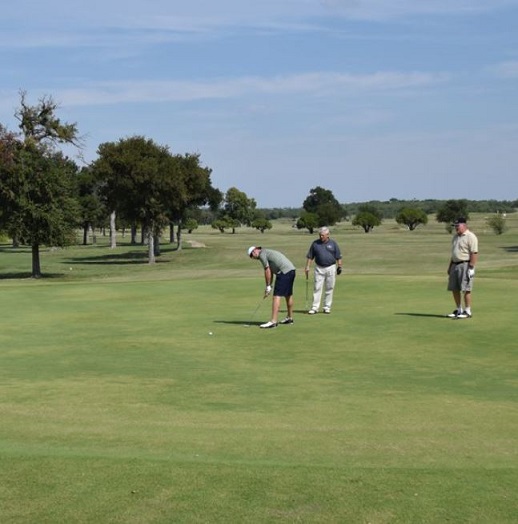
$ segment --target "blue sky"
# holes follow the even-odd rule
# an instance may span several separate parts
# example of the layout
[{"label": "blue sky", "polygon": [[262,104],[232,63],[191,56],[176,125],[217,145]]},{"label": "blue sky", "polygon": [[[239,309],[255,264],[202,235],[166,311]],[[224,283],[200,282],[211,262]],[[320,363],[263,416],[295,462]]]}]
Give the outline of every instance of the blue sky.
[{"label": "blue sky", "polygon": [[77,123],[85,142],[84,159],[94,161],[99,144],[135,135],[145,136],[177,153],[200,153],[201,162],[212,169],[213,185],[224,191],[234,186],[256,200],[259,207],[299,207],[313,186],[329,188],[341,203],[371,200],[456,198],[518,200],[518,0],[148,0],[88,0],[18,0],[3,4],[0,20],[0,123],[15,131],[14,111],[19,105],[19,90],[26,90],[30,104],[47,94],[60,104],[58,115],[65,121]]}]

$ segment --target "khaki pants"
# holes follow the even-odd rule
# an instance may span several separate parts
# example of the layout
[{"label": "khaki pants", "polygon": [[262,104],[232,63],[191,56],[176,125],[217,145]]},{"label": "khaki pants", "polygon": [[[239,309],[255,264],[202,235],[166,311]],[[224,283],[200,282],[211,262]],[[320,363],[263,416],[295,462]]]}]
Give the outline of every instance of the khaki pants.
[{"label": "khaki pants", "polygon": [[313,299],[312,309],[318,311],[322,297],[322,293],[324,293],[324,299],[323,308],[330,309],[333,301],[333,295],[336,279],[336,266],[334,264],[328,267],[322,267],[315,264],[314,271],[314,276]]}]

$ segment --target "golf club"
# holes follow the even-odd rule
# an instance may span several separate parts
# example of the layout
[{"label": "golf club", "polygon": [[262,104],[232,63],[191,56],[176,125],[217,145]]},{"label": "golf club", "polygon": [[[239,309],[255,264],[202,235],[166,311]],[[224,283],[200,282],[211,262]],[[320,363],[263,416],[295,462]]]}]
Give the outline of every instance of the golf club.
[{"label": "golf club", "polygon": [[306,278],[305,295],[305,307],[306,311],[307,311],[309,307],[308,303],[309,297],[309,276],[310,275],[306,274]]},{"label": "golf club", "polygon": [[251,316],[249,323],[244,325],[246,327],[251,327],[253,321],[260,307],[263,302],[265,297],[263,297],[257,305],[252,315]]}]

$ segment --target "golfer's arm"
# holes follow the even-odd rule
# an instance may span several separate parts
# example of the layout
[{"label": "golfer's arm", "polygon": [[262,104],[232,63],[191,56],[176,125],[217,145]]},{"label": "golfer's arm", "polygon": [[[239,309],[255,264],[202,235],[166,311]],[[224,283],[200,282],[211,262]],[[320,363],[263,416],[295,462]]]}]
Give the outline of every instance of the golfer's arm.
[{"label": "golfer's arm", "polygon": [[471,253],[470,256],[469,262],[469,266],[474,267],[475,267],[478,260],[478,253]]},{"label": "golfer's arm", "polygon": [[272,273],[270,268],[269,265],[266,269],[265,267],[265,280],[266,286],[271,286],[272,284]]}]

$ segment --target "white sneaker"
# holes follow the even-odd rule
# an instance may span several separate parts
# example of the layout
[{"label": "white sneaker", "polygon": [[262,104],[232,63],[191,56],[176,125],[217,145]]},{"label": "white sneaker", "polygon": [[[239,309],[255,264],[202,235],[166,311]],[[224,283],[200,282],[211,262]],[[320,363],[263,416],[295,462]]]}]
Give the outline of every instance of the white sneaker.
[{"label": "white sneaker", "polygon": [[269,322],[260,325],[260,329],[261,328],[265,329],[276,328],[278,324],[274,322],[270,321],[267,321]]},{"label": "white sneaker", "polygon": [[328,307],[324,307],[323,309],[323,313],[326,314],[330,314],[331,312],[330,308]]},{"label": "white sneaker", "polygon": [[310,309],[308,312],[309,315],[313,315],[317,313],[317,310],[315,309]]}]

